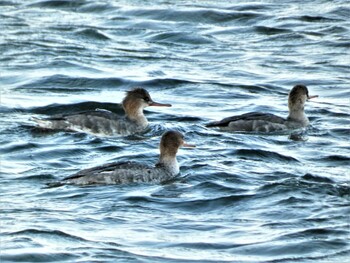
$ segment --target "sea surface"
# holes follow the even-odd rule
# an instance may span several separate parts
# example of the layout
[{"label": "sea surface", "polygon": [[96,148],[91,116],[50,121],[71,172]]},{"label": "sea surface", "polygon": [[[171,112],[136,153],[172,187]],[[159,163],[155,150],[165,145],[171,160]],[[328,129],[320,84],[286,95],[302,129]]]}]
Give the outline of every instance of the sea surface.
[{"label": "sea surface", "polygon": [[[350,262],[350,2],[346,0],[312,0],[308,1],[268,0],[255,1],[173,0],[122,0],[118,1],[66,0],[2,0],[0,4],[0,85],[1,89],[0,134],[1,173],[0,178],[0,262],[235,262],[239,263],[274,262]],[[182,149],[177,153],[182,173],[174,180],[164,184],[137,184],[81,187],[75,186],[47,187],[48,183],[55,182],[80,170],[113,161],[135,160],[147,164],[157,162],[159,138],[168,129],[180,130],[189,142],[197,145],[196,149]],[[58,114],[100,108],[123,114],[120,104],[126,91],[134,87],[146,87],[155,101],[173,104],[171,108],[148,108],[144,111],[151,125],[145,133],[124,137],[99,137],[83,133],[43,131],[37,128],[32,118],[43,118]],[[307,129],[272,134],[227,132],[205,127],[208,122],[251,111],[263,111],[286,117],[288,92],[296,84],[306,84],[311,94],[320,96],[307,102],[305,109],[311,124]]]}]

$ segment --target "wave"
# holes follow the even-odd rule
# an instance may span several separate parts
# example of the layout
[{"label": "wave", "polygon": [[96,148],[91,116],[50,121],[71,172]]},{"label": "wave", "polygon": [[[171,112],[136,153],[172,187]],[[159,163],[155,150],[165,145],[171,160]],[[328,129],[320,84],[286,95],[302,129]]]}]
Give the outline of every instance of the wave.
[{"label": "wave", "polygon": [[3,232],[3,234],[13,236],[21,235],[30,236],[34,236],[38,235],[45,236],[54,236],[58,238],[62,238],[68,241],[89,241],[87,240],[82,238],[59,230],[45,230],[32,228],[30,229],[26,229],[13,232]]},{"label": "wave", "polygon": [[319,16],[303,15],[304,16],[300,16],[296,18],[300,20],[300,21],[309,22],[317,23],[328,22],[338,22],[342,21],[341,19],[337,19],[324,16]]},{"label": "wave", "polygon": [[16,252],[10,253],[12,252],[6,252],[2,253],[1,258],[2,262],[58,262],[65,261],[69,262],[77,260],[79,257],[78,255],[68,252],[55,252],[57,253],[49,252],[51,253],[43,252],[26,252],[20,253]]},{"label": "wave", "polygon": [[99,30],[98,29],[86,28],[88,29],[84,29],[76,31],[76,35],[84,37],[85,40],[89,39],[90,40],[110,40],[110,39],[107,35],[103,33]]},{"label": "wave", "polygon": [[268,159],[270,163],[272,161],[286,162],[289,163],[299,162],[296,158],[289,156],[283,155],[276,152],[274,152],[258,149],[240,149],[236,151],[236,155],[239,157],[249,158],[250,159],[254,159],[258,158],[258,160]]},{"label": "wave", "polygon": [[66,0],[46,0],[42,1],[39,1],[34,3],[28,4],[26,5],[30,7],[47,8],[57,8],[62,9],[60,8],[75,10],[76,8],[81,7],[87,3],[85,0],[78,0],[74,1]]},{"label": "wave", "polygon": [[196,83],[191,81],[173,78],[156,78],[148,80],[142,81],[137,81],[129,80],[122,78],[96,78],[80,77],[76,77],[60,74],[56,74],[54,75],[46,76],[30,82],[25,84],[20,85],[15,88],[17,90],[22,90],[29,89],[33,91],[35,90],[50,91],[70,92],[79,93],[90,90],[98,90],[102,88],[106,88],[117,87],[125,89],[129,89],[135,87],[156,88],[163,87],[169,88],[177,86],[192,83]]},{"label": "wave", "polygon": [[122,86],[129,82],[123,79],[119,78],[99,78],[75,77],[59,74],[54,75],[46,76],[30,82],[31,83],[21,85],[14,89],[19,90],[27,89],[36,90],[62,91],[76,92],[81,93],[79,92],[86,91],[88,87],[89,89],[96,88],[103,86],[106,87],[113,87]]},{"label": "wave", "polygon": [[[322,239],[326,238],[330,236],[334,237],[335,240],[337,236],[338,237],[345,237],[350,234],[349,231],[336,229],[338,228],[337,227],[331,228],[332,227],[325,228],[327,227],[321,228],[314,228],[304,229],[297,231],[278,237],[278,240],[287,240],[304,238],[308,238],[311,236],[315,239]],[[340,241],[339,246],[342,243],[345,245],[344,242],[341,242]],[[330,243],[334,243],[331,240]]]},{"label": "wave", "polygon": [[348,165],[350,161],[350,157],[349,156],[339,155],[330,155],[325,157],[319,158],[318,156],[317,161],[320,162],[326,162],[332,165],[332,166],[339,165]]},{"label": "wave", "polygon": [[78,11],[84,13],[101,13],[108,12],[115,9],[114,8],[113,5],[112,5],[108,3],[97,3],[92,2],[92,3],[87,2],[87,3],[79,8]]},{"label": "wave", "polygon": [[245,246],[241,249],[240,247],[234,248],[231,251],[236,254],[250,255],[250,257],[257,256],[260,258],[259,263],[263,258],[263,262],[293,262],[297,261],[304,262],[311,260],[323,259],[327,259],[329,256],[329,254],[322,254],[318,252],[323,249],[327,249],[332,248],[333,251],[337,250],[338,253],[343,253],[346,246],[345,242],[332,241],[322,240],[311,240],[305,241],[301,240],[301,241],[290,240],[283,242],[267,242],[254,244],[250,244]]},{"label": "wave", "polygon": [[286,29],[274,27],[260,26],[255,26],[254,28],[256,32],[261,34],[270,35],[283,34],[293,32],[289,29]]},{"label": "wave", "polygon": [[127,10],[122,13],[126,16],[145,17],[149,19],[164,21],[174,21],[191,22],[196,21],[196,23],[206,23],[210,24],[235,22],[248,22],[252,20],[257,20],[262,19],[268,17],[267,15],[260,13],[252,11],[238,11],[214,9],[205,9],[200,8],[193,10],[174,10],[162,9],[150,8],[146,9],[136,8],[138,9]]},{"label": "wave", "polygon": [[196,213],[210,212],[218,210],[222,210],[228,207],[234,206],[232,204],[237,204],[242,201],[252,197],[251,195],[245,195],[231,195],[208,199],[188,200],[174,201],[176,200],[165,200],[158,198],[142,196],[131,196],[125,197],[121,200],[135,204],[135,203],[145,205],[148,203],[153,205],[151,206],[166,206],[167,208],[174,209]]},{"label": "wave", "polygon": [[147,41],[156,42],[165,42],[174,44],[179,45],[189,45],[187,44],[195,45],[212,44],[214,41],[212,37],[206,36],[202,36],[198,34],[191,32],[185,33],[187,32],[167,32],[163,33],[158,33],[147,38]]},{"label": "wave", "polygon": [[[300,177],[291,177],[263,185],[258,189],[259,197],[261,197],[284,194],[289,193],[293,193],[296,195],[302,192],[306,192],[315,195],[337,196],[338,197],[345,198],[349,195],[350,187],[346,185],[337,184],[336,182],[329,178],[310,174],[306,174]],[[284,203],[286,202],[285,198],[278,201]],[[291,199],[294,203],[297,199]],[[304,202],[305,198],[300,201]]]},{"label": "wave", "polygon": [[19,5],[19,4],[12,1],[7,1],[5,0],[0,2],[0,6],[15,6]]}]

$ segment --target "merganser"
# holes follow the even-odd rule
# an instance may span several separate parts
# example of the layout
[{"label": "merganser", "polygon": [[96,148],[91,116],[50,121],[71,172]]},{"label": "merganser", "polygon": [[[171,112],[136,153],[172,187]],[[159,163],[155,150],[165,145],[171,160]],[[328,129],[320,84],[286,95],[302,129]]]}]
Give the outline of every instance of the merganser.
[{"label": "merganser", "polygon": [[289,94],[288,104],[289,110],[289,114],[286,119],[269,113],[253,112],[235,116],[227,117],[220,121],[213,122],[206,125],[206,127],[218,127],[230,131],[244,131],[265,132],[269,132],[292,129],[296,129],[306,127],[309,123],[308,119],[304,112],[304,107],[306,100],[318,97],[318,95],[313,96],[309,96],[308,90],[305,85],[297,85],[292,88]]},{"label": "merganser", "polygon": [[160,143],[160,155],[158,163],[154,167],[134,162],[115,162],[92,168],[83,170],[62,180],[58,185],[63,185],[67,184],[80,185],[103,184],[103,185],[114,184],[120,184],[141,182],[150,183],[159,183],[167,181],[179,174],[179,166],[176,157],[177,152],[180,147],[195,147],[195,145],[185,144],[184,137],[180,132],[174,131],[168,131],[163,134]]},{"label": "merganser", "polygon": [[74,131],[80,131],[97,135],[122,135],[124,136],[133,134],[144,131],[148,127],[148,122],[143,112],[143,108],[150,106],[158,106],[171,107],[171,104],[164,104],[153,101],[147,91],[142,88],[136,88],[127,92],[126,96],[122,102],[123,109],[125,110],[125,117],[121,117],[114,113],[107,110],[95,110],[63,115],[57,115],[44,119],[32,118],[38,123],[40,128]]}]

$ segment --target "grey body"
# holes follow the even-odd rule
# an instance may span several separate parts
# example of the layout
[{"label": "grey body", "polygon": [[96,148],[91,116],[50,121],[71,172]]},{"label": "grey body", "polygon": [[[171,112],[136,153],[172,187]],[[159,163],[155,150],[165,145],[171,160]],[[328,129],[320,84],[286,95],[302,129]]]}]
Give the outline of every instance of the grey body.
[{"label": "grey body", "polygon": [[113,184],[144,183],[159,183],[167,181],[173,178],[177,174],[172,174],[164,165],[159,164],[154,167],[149,166],[133,162],[126,162],[122,163],[118,162],[115,162],[92,168],[83,170],[67,178],[63,179],[62,183],[68,184],[83,185],[102,184],[106,185]]},{"label": "grey body", "polygon": [[64,179],[60,182],[54,185],[74,184],[75,185],[85,185],[102,184],[106,185],[113,184],[144,183],[161,183],[171,179],[178,175],[180,171],[176,156],[177,152],[180,147],[194,147],[193,145],[189,145],[184,142],[183,135],[176,131],[169,131],[164,133],[161,139],[159,160],[155,166],[149,166],[135,162],[115,162],[83,170]]},{"label": "grey body", "polygon": [[255,112],[244,114],[236,116],[232,116],[224,119],[220,121],[209,123],[206,127],[216,127],[233,131],[245,131],[266,132],[281,131],[281,130],[302,128],[307,125],[308,121],[301,122],[290,119],[283,118],[272,114],[267,113]]},{"label": "grey body", "polygon": [[303,85],[295,85],[289,94],[288,102],[289,114],[287,118],[283,118],[272,114],[267,113],[255,112],[248,113],[241,115],[233,116],[225,118],[220,121],[216,121],[205,125],[208,127],[218,127],[225,130],[236,131],[244,131],[267,132],[279,131],[283,130],[294,129],[305,127],[310,123],[304,111],[304,107],[306,100],[317,96],[309,96],[307,87]]},{"label": "grey body", "polygon": [[123,136],[138,133],[144,131],[148,126],[148,122],[143,112],[144,108],[150,106],[162,106],[169,107],[172,105],[154,102],[147,91],[141,88],[137,88],[127,92],[127,94],[122,103],[125,113],[125,117],[121,117],[107,110],[99,110],[87,111],[63,115],[58,115],[44,119],[34,119],[39,125],[40,127],[48,129],[74,131],[84,132],[102,136],[121,135]]},{"label": "grey body", "polygon": [[52,117],[41,120],[36,119],[40,126],[46,128],[56,130],[80,131],[93,134],[107,135],[128,135],[140,132],[146,129],[148,125],[148,121],[142,122],[138,122],[134,120],[130,120],[127,116],[122,117],[112,112],[105,110],[97,110],[93,111],[86,111],[68,115],[56,115]]}]

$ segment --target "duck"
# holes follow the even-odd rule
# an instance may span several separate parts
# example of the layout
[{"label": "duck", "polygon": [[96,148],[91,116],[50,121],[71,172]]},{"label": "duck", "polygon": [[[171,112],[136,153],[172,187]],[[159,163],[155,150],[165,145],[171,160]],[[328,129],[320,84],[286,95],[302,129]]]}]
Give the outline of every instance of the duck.
[{"label": "duck", "polygon": [[96,135],[107,136],[112,136],[117,135],[126,136],[142,132],[148,127],[148,121],[143,112],[143,109],[150,106],[169,107],[173,105],[160,103],[153,101],[148,91],[143,88],[135,88],[126,92],[126,95],[122,102],[122,105],[126,115],[123,117],[107,110],[103,110],[99,109],[86,111],[70,114],[60,114],[44,119],[33,118],[40,128],[52,130],[60,130],[82,132]]},{"label": "duck", "polygon": [[153,167],[139,162],[114,162],[95,167],[82,170],[60,181],[59,185],[79,185],[83,186],[90,185],[112,185],[119,184],[142,183],[162,183],[170,180],[179,174],[180,170],[176,157],[179,147],[188,147],[192,148],[196,146],[185,142],[183,134],[177,131],[171,130],[165,132],[162,136],[160,142],[160,153],[158,162]]},{"label": "duck", "polygon": [[224,130],[230,131],[253,132],[269,132],[298,129],[303,128],[309,125],[309,120],[304,111],[304,107],[307,100],[318,97],[318,95],[310,96],[308,89],[305,85],[299,84],[293,87],[289,92],[288,101],[289,115],[285,118],[270,113],[258,112],[252,112],[225,118],[221,120],[208,123],[205,127],[217,127]]}]

